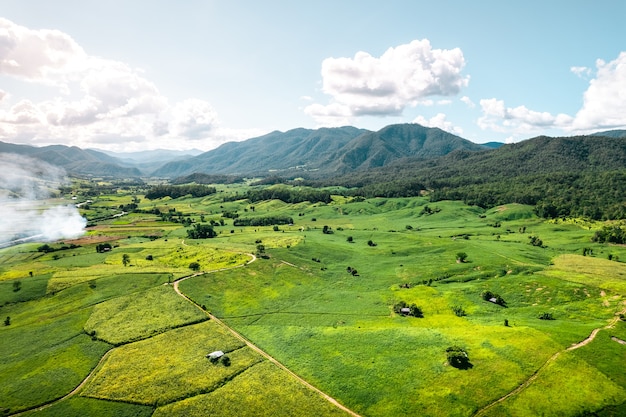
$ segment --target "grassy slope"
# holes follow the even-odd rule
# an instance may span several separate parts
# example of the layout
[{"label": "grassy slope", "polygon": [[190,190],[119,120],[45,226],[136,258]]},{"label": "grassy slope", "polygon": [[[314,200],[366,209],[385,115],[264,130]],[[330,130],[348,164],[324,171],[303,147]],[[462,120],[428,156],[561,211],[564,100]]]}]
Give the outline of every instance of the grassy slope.
[{"label": "grassy slope", "polygon": [[[11,315],[12,325],[0,328],[1,370],[10,377],[0,393],[0,403],[14,410],[27,408],[69,392],[110,346],[90,339],[81,329],[85,326],[107,340],[125,342],[192,321],[193,315],[180,321],[155,314],[186,310],[161,283],[189,274],[188,263],[199,260],[205,271],[243,264],[260,240],[273,258],[240,268],[190,279],[180,284],[185,292],[305,378],[364,415],[415,414],[442,415],[468,415],[518,386],[554,353],[586,337],[593,328],[603,326],[619,306],[624,290],[622,264],[604,260],[609,252],[626,260],[626,249],[589,243],[592,231],[573,222],[545,223],[535,218],[528,206],[510,205],[485,212],[453,201],[429,204],[425,198],[410,199],[376,199],[353,203],[341,198],[329,205],[287,204],[273,201],[256,203],[254,215],[289,215],[296,221],[294,226],[255,228],[218,227],[219,238],[203,242],[185,241],[185,230],[176,224],[151,222],[149,215],[120,218],[90,233],[114,237],[117,247],[109,254],[96,254],[93,244],[55,254],[39,255],[31,244],[0,251],[0,301],[33,300],[2,306],[2,316]],[[166,404],[157,413],[193,414],[229,398],[239,398],[242,412],[253,406],[269,414],[278,412],[276,404],[289,404],[284,415],[311,393],[289,383],[261,398],[253,395],[259,384],[272,384],[278,377],[275,369],[244,348],[233,351],[231,368],[206,368],[206,352],[229,345],[229,337],[216,330],[197,332],[213,325],[209,322],[173,330],[115,349],[84,392],[87,396],[149,404]],[[624,402],[619,344],[612,341],[596,358],[581,357],[588,347],[564,355],[550,369],[547,382],[537,379],[535,388],[501,404],[503,412],[521,412],[551,393],[555,382],[576,371],[595,394],[567,409],[565,402],[546,402],[545,411],[571,415],[582,408],[607,410]],[[223,202],[216,196],[202,199],[183,199],[147,203],[219,221],[221,210],[248,210],[247,202]],[[473,368],[463,371],[445,365],[445,347],[459,343],[467,349]],[[398,317],[390,308],[399,299],[423,307],[425,319]],[[479,294],[486,289],[500,293],[509,304],[506,309],[483,301]],[[62,382],[34,393],[34,380],[58,378],[63,371]],[[315,415],[334,415],[336,410],[308,398]],[[107,409],[109,401],[82,402],[86,410]],[[68,410],[82,407],[77,398],[55,405]],[[547,248],[529,246],[529,235],[540,236]],[[545,322],[535,318],[543,311],[552,312],[557,320]],[[457,318],[451,311],[451,306],[462,305],[468,314]],[[593,248],[596,258],[578,256],[584,246]],[[58,338],[70,329],[77,335],[64,344]],[[468,253],[468,262],[459,264],[455,260],[459,250]],[[124,252],[131,256],[131,267],[120,264]],[[347,265],[359,270],[358,278],[346,273]],[[57,356],[56,347],[63,346],[70,356]],[[22,281],[21,291],[11,291],[15,279]],[[566,390],[575,390],[576,383],[560,385]],[[436,214],[422,214],[427,204]],[[324,224],[335,233],[321,234]],[[115,329],[115,317],[126,327]],[[231,415],[231,411],[220,408],[220,415]],[[42,330],[50,342],[42,344]],[[147,235],[163,236],[153,242]],[[109,201],[113,208],[122,198]],[[420,284],[433,278],[432,286]]]}]

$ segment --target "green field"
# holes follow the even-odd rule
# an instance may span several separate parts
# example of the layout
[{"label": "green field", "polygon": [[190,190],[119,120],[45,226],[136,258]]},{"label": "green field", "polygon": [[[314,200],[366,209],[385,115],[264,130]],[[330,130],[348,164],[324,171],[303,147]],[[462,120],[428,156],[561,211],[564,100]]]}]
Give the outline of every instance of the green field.
[{"label": "green field", "polygon": [[[0,317],[10,322],[0,327],[0,416],[51,404],[36,415],[251,415],[343,415],[347,414],[234,336],[227,328],[208,317],[211,313],[303,379],[362,416],[419,415],[431,416],[512,415],[614,415],[626,405],[626,346],[626,321],[607,327],[626,306],[626,264],[615,259],[626,259],[625,246],[591,243],[591,236],[602,224],[573,219],[546,221],[535,217],[532,207],[514,204],[487,210],[450,201],[431,203],[426,197],[358,200],[336,196],[331,204],[224,201],[223,196],[244,189],[236,185],[210,197],[142,201],[139,209],[175,213],[194,222],[226,220],[213,239],[189,240],[184,225],[141,212],[98,222],[72,249],[38,253],[39,244],[26,244],[0,250]],[[293,225],[236,227],[222,212],[237,212],[240,217],[291,216]],[[94,200],[86,215],[102,216],[131,201],[130,196],[118,195]],[[461,345],[470,360],[463,370],[448,365],[445,348]],[[398,302],[420,306],[423,318],[404,316],[393,311]],[[231,364],[211,363],[205,356],[216,349],[225,352]],[[498,305],[483,298],[485,290],[500,296],[505,305]],[[590,336],[598,328],[594,341],[575,349],[566,349]],[[97,254],[96,244],[109,241],[112,250]],[[173,282],[184,277],[178,287],[193,303],[175,293]],[[86,379],[85,385],[68,398],[62,399]],[[554,320],[538,319],[543,313]],[[531,245],[537,237],[543,244]]]}]

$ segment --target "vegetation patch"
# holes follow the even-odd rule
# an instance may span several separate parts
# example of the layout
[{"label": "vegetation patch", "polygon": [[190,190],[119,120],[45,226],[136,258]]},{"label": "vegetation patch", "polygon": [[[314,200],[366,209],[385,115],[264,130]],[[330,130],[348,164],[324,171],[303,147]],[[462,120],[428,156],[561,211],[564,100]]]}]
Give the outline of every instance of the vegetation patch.
[{"label": "vegetation patch", "polygon": [[142,292],[116,298],[106,301],[95,306],[91,315],[85,324],[85,330],[88,334],[112,344],[117,345],[149,337],[173,328],[180,327],[186,324],[195,323],[208,319],[206,315],[197,308],[182,298],[169,286],[162,285]]},{"label": "vegetation patch", "polygon": [[[226,330],[209,320],[203,323],[172,330],[149,339],[122,346],[113,351],[103,366],[86,387],[82,394],[89,397],[149,405],[169,403],[196,395],[212,391],[236,375],[262,360],[261,356],[244,346],[243,342],[235,338]],[[215,366],[205,357],[209,353],[218,350],[227,351],[231,361],[231,366]]]}]

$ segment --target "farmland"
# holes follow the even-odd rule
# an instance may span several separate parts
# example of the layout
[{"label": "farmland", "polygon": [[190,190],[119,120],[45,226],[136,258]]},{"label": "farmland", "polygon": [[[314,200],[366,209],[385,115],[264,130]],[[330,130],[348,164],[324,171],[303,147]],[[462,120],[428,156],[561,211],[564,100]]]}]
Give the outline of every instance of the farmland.
[{"label": "farmland", "polygon": [[[214,319],[212,314],[297,375],[362,416],[417,415],[441,416],[502,415],[619,415],[626,407],[626,344],[626,323],[616,316],[626,310],[626,247],[590,241],[604,223],[565,218],[548,221],[536,217],[531,207],[512,203],[487,210],[453,201],[430,202],[427,197],[359,199],[334,195],[331,203],[285,203],[276,199],[252,203],[242,198],[246,185],[219,186],[216,195],[149,200],[127,192],[99,197],[81,211],[91,222],[85,237],[49,246],[75,245],[70,249],[40,253],[41,243],[28,243],[0,250],[0,317],[11,322],[0,327],[0,411],[7,415],[30,410],[26,415],[332,415],[348,415],[252,348]],[[233,212],[240,218],[286,217],[294,223],[262,226],[233,226]],[[460,369],[446,362],[446,348],[460,345],[468,355],[468,365]],[[217,235],[207,239],[190,239],[187,230],[211,222]],[[398,301],[419,306],[424,317],[413,317],[393,312]],[[211,363],[205,355],[222,350],[230,363]],[[112,217],[137,197],[140,202],[135,212]],[[486,292],[502,297],[503,305],[482,297]],[[590,336],[595,329],[601,329],[587,344],[567,350]],[[176,294],[172,284],[179,279],[178,288],[193,304]],[[110,250],[97,251],[97,245],[110,243]]]}]

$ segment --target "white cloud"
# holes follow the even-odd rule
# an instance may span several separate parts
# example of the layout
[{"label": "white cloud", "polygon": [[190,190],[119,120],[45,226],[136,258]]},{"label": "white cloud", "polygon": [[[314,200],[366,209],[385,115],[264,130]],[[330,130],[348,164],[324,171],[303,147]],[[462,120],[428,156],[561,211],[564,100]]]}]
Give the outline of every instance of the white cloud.
[{"label": "white cloud", "polygon": [[462,51],[458,48],[449,50],[433,49],[428,40],[424,39],[390,48],[379,59],[365,52],[359,52],[352,58],[326,58],[322,64],[323,91],[332,97],[328,105],[313,104],[305,108],[305,112],[315,118],[318,122],[331,119],[334,117],[342,119],[369,115],[382,116],[400,115],[405,107],[417,105],[428,97],[435,96],[453,96],[469,83],[469,77],[461,74],[465,62]]},{"label": "white cloud", "polygon": [[[98,143],[99,147],[112,148],[141,143],[142,150],[150,147],[187,148],[186,141],[194,141],[192,146],[209,149],[215,146],[214,141],[224,142],[224,133],[219,133],[219,122],[216,112],[207,101],[191,99],[172,104],[142,72],[121,62],[89,55],[67,34],[54,30],[34,30],[16,24],[0,17],[0,74],[25,82],[40,84],[53,88],[57,97],[37,102],[26,98],[16,98],[17,103],[11,103],[12,96],[5,90],[0,90],[0,140],[19,141],[30,143],[63,143],[86,147]],[[102,141],[109,139],[111,147]]]},{"label": "white cloud", "polygon": [[522,105],[514,108],[506,107],[503,101],[493,98],[480,100],[480,104],[483,114],[478,120],[478,124],[481,129],[489,129],[497,132],[532,133],[539,131],[556,128],[565,129],[571,125],[573,118],[565,114],[560,114],[555,116],[547,112],[539,112],[531,110]]},{"label": "white cloud", "polygon": [[587,76],[591,75],[592,70],[590,68],[582,66],[571,66],[570,71],[579,77],[583,78]]},{"label": "white cloud", "polygon": [[588,88],[585,92],[583,98],[583,106],[577,113],[572,128],[577,131],[583,131],[599,129],[610,129],[626,127],[626,52],[621,52],[615,60],[607,63],[601,60],[596,61],[597,72],[594,79],[591,80]]},{"label": "white cloud", "polygon": [[464,96],[460,98],[460,101],[466,104],[469,108],[473,108],[475,107],[475,103],[467,96]]},{"label": "white cloud", "polygon": [[463,135],[463,129],[457,126],[454,126],[452,122],[448,121],[446,115],[442,113],[438,113],[438,114],[429,119],[427,119],[420,115],[412,123],[417,123],[423,126],[430,127],[436,127],[442,130],[458,135]]},{"label": "white cloud", "polygon": [[[583,96],[583,106],[574,117],[563,113],[554,115],[548,112],[541,112],[532,110],[522,105],[514,108],[506,107],[503,101],[495,98],[479,100],[483,115],[477,120],[480,128],[504,133],[523,134],[543,132],[549,129],[557,129],[569,134],[574,133],[587,133],[602,130],[622,128],[626,128],[626,52],[621,52],[615,60],[608,62],[597,60],[596,65],[597,71],[589,82],[589,86]],[[591,75],[591,71],[585,67],[572,67],[571,71],[578,75]]]}]

